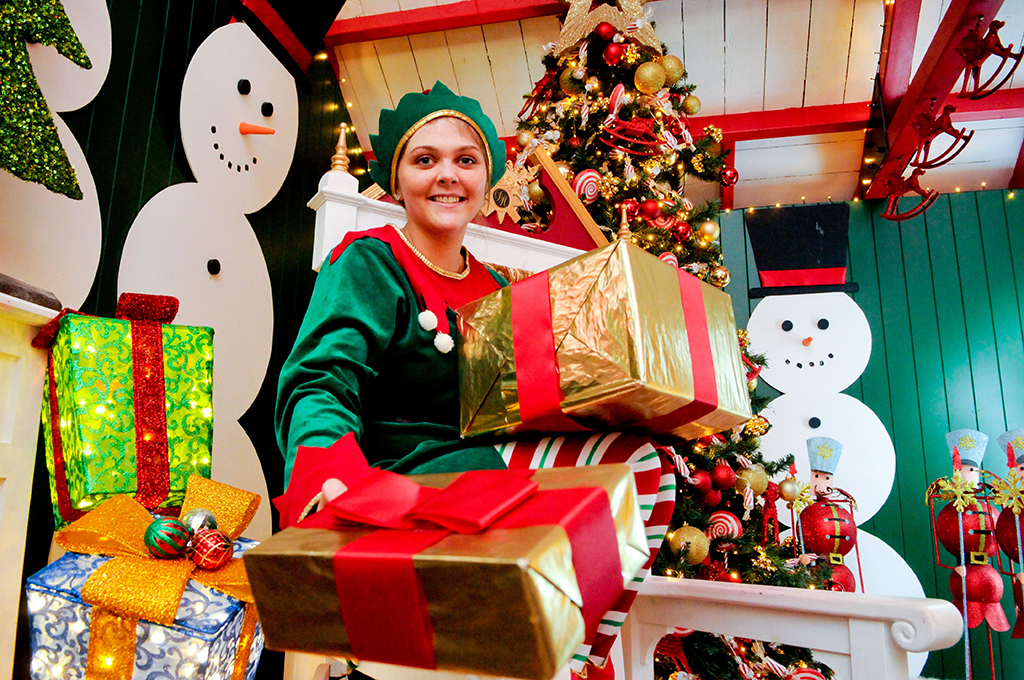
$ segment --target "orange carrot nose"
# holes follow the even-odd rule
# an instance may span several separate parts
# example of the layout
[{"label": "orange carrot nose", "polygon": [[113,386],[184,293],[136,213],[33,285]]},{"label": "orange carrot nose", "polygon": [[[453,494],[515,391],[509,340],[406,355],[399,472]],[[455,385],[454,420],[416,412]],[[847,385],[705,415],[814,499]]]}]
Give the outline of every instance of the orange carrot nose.
[{"label": "orange carrot nose", "polygon": [[271,128],[262,126],[255,125],[245,122],[241,122],[239,125],[239,132],[241,135],[256,134],[265,134],[270,135],[275,134],[275,130]]},{"label": "orange carrot nose", "polygon": [[805,346],[810,346],[813,340],[813,337],[807,337],[802,340],[802,344]]}]

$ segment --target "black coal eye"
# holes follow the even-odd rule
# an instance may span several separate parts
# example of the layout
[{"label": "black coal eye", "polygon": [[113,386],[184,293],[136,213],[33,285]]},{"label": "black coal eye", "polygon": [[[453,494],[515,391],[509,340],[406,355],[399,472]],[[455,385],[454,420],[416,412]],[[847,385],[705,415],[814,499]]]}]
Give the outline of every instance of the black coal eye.
[{"label": "black coal eye", "polygon": [[264,117],[269,117],[273,115],[274,108],[272,102],[264,102],[261,108],[261,112]]},{"label": "black coal eye", "polygon": [[782,330],[788,332],[792,330],[793,328],[793,323],[789,320],[785,320],[781,325]]},{"label": "black coal eye", "polygon": [[808,422],[809,427],[813,429],[817,429],[821,426],[821,422],[819,418],[815,417],[811,417]]},{"label": "black coal eye", "polygon": [[829,327],[829,323],[827,319],[822,318],[818,321],[817,326],[819,329],[824,330],[828,328]]},{"label": "black coal eye", "polygon": [[244,95],[248,95],[251,91],[251,84],[249,80],[245,79],[240,79],[237,84],[237,89],[240,94]]}]

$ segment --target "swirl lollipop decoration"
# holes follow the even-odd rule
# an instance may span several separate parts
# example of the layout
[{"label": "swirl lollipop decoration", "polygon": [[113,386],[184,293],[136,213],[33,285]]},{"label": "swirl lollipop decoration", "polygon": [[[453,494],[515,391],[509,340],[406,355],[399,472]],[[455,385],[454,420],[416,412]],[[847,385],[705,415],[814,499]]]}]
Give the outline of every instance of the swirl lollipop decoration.
[{"label": "swirl lollipop decoration", "polygon": [[573,188],[584,203],[589,204],[593,203],[599,195],[599,182],[602,176],[596,170],[590,169],[585,169],[578,173],[573,182]]},{"label": "swirl lollipop decoration", "polygon": [[720,510],[711,514],[710,518],[710,522],[706,532],[709,538],[735,539],[740,537],[743,532],[742,524],[739,518],[731,512]]}]

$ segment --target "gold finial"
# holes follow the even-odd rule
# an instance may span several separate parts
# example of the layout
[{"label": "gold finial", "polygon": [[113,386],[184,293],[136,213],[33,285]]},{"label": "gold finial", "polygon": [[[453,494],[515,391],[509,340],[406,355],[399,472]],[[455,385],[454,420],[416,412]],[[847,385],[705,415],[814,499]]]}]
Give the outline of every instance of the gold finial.
[{"label": "gold finial", "polygon": [[340,128],[340,135],[335,154],[331,157],[331,171],[348,172],[349,166],[349,160],[347,154],[346,135],[350,127],[345,123],[341,123]]},{"label": "gold finial", "polygon": [[632,233],[629,227],[629,221],[627,215],[627,207],[624,206],[621,208],[622,216],[619,229],[616,235],[620,239],[627,239],[631,237]]}]

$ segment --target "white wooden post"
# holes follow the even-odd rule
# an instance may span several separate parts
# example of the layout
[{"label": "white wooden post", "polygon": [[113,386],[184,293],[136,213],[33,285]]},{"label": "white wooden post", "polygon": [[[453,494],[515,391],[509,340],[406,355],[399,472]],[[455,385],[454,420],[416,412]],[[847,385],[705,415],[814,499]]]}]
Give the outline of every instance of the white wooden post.
[{"label": "white wooden post", "polygon": [[0,677],[11,677],[19,606],[22,587],[22,574],[37,441],[40,424],[40,413],[47,352],[32,348],[30,343],[40,328],[58,312],[0,291]]}]

